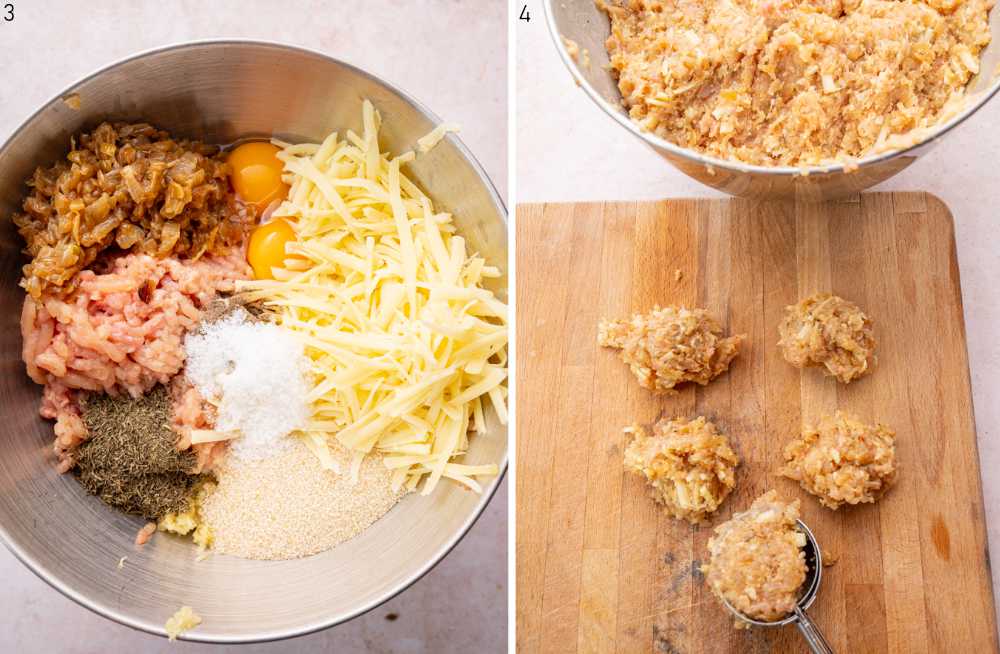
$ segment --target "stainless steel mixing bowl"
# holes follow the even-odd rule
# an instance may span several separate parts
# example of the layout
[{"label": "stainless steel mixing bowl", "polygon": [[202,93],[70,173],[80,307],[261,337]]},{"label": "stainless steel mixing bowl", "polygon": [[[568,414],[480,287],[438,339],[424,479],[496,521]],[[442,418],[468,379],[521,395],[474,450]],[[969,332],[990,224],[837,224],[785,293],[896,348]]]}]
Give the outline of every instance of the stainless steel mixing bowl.
[{"label": "stainless steel mixing bowl", "polygon": [[[500,481],[492,479],[481,496],[444,482],[429,498],[411,494],[360,536],[320,555],[291,561],[261,562],[217,555],[196,563],[193,544],[160,534],[141,549],[132,544],[142,520],[117,513],[83,492],[73,477],[55,474],[51,452],[52,426],[37,416],[40,388],[27,378],[20,356],[19,312],[24,295],[18,285],[22,245],[8,217],[25,194],[23,182],[37,165],[50,163],[65,155],[71,135],[106,118],[149,121],[176,134],[221,144],[252,135],[273,135],[293,141],[322,139],[329,131],[349,128],[361,132],[361,100],[368,97],[383,115],[382,146],[397,153],[413,147],[417,139],[441,121],[401,90],[349,65],[312,51],[261,42],[220,41],[186,44],[144,53],[110,66],[71,86],[28,119],[0,150],[0,304],[3,308],[0,347],[5,369],[0,384],[0,534],[13,553],[43,579],[78,603],[124,624],[161,635],[165,621],[181,605],[191,605],[205,620],[188,638],[216,643],[284,638],[331,626],[371,609],[407,587],[437,563],[460,540],[484,508]],[[442,209],[451,211],[468,244],[505,273],[495,290],[506,298],[506,230],[504,205],[479,165],[457,138],[452,136],[408,167],[411,175]],[[489,434],[473,438],[466,460],[470,463],[496,462],[506,468],[507,432],[492,415]],[[61,99],[75,93],[81,98],[81,110],[73,110]],[[123,555],[129,557],[121,570],[116,566]]]},{"label": "stainless steel mixing bowl", "polygon": [[[679,146],[639,128],[629,117],[622,105],[617,82],[610,70],[605,42],[610,33],[609,19],[593,0],[544,0],[547,23],[557,49],[575,79],[593,101],[623,127],[645,142],[670,163],[687,175],[709,186],[732,195],[753,198],[794,198],[810,201],[828,200],[862,191],[889,178],[908,166],[949,131],[970,116],[1000,90],[1000,78],[995,75],[1000,64],[1000,36],[981,53],[981,74],[971,80],[968,87],[971,98],[965,110],[941,125],[921,142],[908,149],[865,157],[858,162],[857,168],[849,172],[841,165],[819,166],[805,169],[786,167],[762,167],[713,158]],[[589,54],[589,66],[568,55],[563,38],[570,39]],[[1000,9],[990,12],[990,26],[993,35],[1000,35]]]}]

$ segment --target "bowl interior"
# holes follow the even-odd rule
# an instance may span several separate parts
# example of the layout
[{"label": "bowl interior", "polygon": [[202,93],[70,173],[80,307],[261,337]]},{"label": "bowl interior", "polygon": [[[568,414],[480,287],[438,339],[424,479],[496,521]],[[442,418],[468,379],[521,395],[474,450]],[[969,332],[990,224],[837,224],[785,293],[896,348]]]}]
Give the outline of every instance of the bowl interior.
[{"label": "bowl interior", "polygon": [[[544,0],[549,25],[561,54],[574,75],[588,93],[598,104],[641,138],[659,150],[668,152],[673,163],[706,184],[740,195],[738,183],[735,190],[727,188],[686,168],[684,164],[709,164],[717,169],[761,175],[772,174],[795,174],[799,169],[779,167],[770,168],[714,159],[678,146],[648,132],[643,132],[629,120],[628,113],[622,104],[622,97],[611,69],[605,42],[610,34],[610,23],[607,14],[599,9],[595,0]],[[1000,88],[1000,11],[993,10],[989,16],[991,33],[998,36],[981,52],[980,73],[969,82],[968,91],[971,96],[969,105],[961,114],[943,124],[923,141],[907,151],[912,151],[933,140],[971,114]],[[871,176],[871,184],[892,175],[907,164],[895,166],[890,163]],[[572,58],[567,55],[564,37],[576,43],[582,53],[586,49],[589,65],[582,57]],[[862,159],[859,163],[863,169],[868,161],[883,163],[900,153],[885,153]],[[816,173],[841,172],[842,166],[820,166],[810,170]]]},{"label": "bowl interior", "polygon": [[[146,53],[95,74],[66,91],[80,95],[81,110],[74,110],[58,97],[42,108],[0,150],[0,305],[0,352],[6,373],[0,379],[0,414],[4,455],[0,460],[0,531],[15,554],[56,588],[90,608],[134,627],[161,634],[165,620],[181,605],[191,605],[205,621],[189,638],[220,642],[280,638],[328,626],[347,619],[384,601],[419,577],[456,543],[485,505],[499,481],[492,479],[481,496],[444,482],[430,497],[410,495],[359,537],[319,555],[291,561],[257,562],[217,554],[197,563],[193,545],[160,533],[141,549],[132,544],[142,520],[117,513],[83,492],[73,477],[55,474],[51,452],[52,426],[37,415],[41,389],[27,378],[21,361],[19,319],[23,293],[17,285],[22,263],[21,242],[8,217],[25,194],[24,182],[36,165],[47,165],[66,153],[71,135],[104,119],[144,120],[179,135],[221,144],[252,135],[273,135],[292,141],[319,140],[332,130],[361,129],[361,102],[368,97],[383,115],[382,148],[398,153],[415,147],[416,139],[430,131],[438,120],[395,89],[354,68],[315,53],[277,45],[246,42],[216,42],[189,45]],[[485,175],[457,139],[452,136],[408,167],[408,173],[443,210],[451,211],[472,252],[477,251],[504,273],[494,290],[506,301],[507,248],[504,208]],[[472,440],[466,463],[506,462],[507,430],[490,414],[490,432]],[[122,556],[129,557],[121,570],[117,564]]]}]

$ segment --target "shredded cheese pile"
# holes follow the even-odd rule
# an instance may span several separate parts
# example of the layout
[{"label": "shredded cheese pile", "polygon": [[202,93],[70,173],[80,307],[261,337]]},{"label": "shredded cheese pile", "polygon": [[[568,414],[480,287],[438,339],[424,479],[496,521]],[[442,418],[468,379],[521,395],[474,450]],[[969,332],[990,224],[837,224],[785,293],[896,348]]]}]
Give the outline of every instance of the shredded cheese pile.
[{"label": "shredded cheese pile", "polygon": [[[469,431],[481,434],[486,430],[485,407],[491,403],[501,423],[506,424],[506,305],[481,285],[484,279],[501,275],[478,256],[469,254],[448,213],[436,213],[429,198],[401,172],[400,166],[417,156],[411,151],[394,158],[378,148],[380,117],[368,100],[363,105],[364,134],[329,135],[321,144],[288,144],[275,141],[290,189],[287,200],[273,213],[291,222],[298,240],[287,245],[284,269],[273,268],[275,279],[240,283],[239,289],[278,312],[278,323],[301,337],[312,362],[311,418],[302,436],[326,468],[337,469],[326,444],[329,434],[357,453],[352,462],[355,476],[365,453],[380,452],[397,488],[413,489],[426,477],[420,492],[429,494],[444,476],[480,492],[476,477],[497,474],[497,464],[465,465],[453,460],[467,451]],[[422,150],[440,140],[451,127],[438,128],[419,142]]]}]

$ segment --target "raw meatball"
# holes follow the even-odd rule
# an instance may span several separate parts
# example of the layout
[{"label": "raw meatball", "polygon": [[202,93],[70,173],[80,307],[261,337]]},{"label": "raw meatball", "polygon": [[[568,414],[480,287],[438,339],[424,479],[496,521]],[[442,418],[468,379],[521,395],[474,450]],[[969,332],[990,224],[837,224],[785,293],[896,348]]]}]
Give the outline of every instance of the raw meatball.
[{"label": "raw meatball", "polygon": [[843,383],[847,383],[868,373],[877,362],[874,352],[876,344],[870,319],[853,303],[831,294],[821,293],[805,299],[793,306],[786,307],[786,315],[779,327],[779,345],[787,362],[799,368],[814,366],[823,366],[828,374],[833,376]]},{"label": "raw meatball", "polygon": [[729,368],[731,360],[738,354],[744,335],[722,337],[722,327],[706,310],[669,306],[662,309],[655,307],[649,314],[636,314],[630,320],[602,321],[599,326],[598,341],[601,346],[619,349],[624,362],[628,364],[643,387],[659,392],[671,393],[676,385],[685,382],[693,382],[704,385]]},{"label": "raw meatball", "polygon": [[634,437],[625,450],[625,469],[644,475],[652,489],[653,497],[665,506],[674,518],[686,520],[693,524],[701,522],[710,514],[715,512],[732,490],[735,483],[735,469],[739,464],[739,459],[730,447],[727,437],[720,433],[714,424],[702,416],[690,421],[678,419],[660,421],[653,426],[653,436],[649,436],[643,428],[637,426],[627,429]]},{"label": "raw meatball", "polygon": [[804,429],[800,437],[790,442],[783,451],[786,464],[781,470],[781,474],[800,483],[805,490],[817,496],[822,504],[835,510],[843,504],[871,503],[883,495],[897,478],[897,469],[893,431],[882,424],[870,425],[861,422],[854,416],[838,411],[832,416],[824,416],[815,427],[809,426]]},{"label": "raw meatball", "polygon": [[701,567],[711,591],[745,616],[760,621],[779,621],[793,611],[806,577],[806,563],[803,549],[806,543],[806,535],[798,530],[796,521],[799,516],[799,500],[785,503],[779,499],[773,490],[756,499],[748,510],[738,514],[715,529],[715,535],[708,542],[710,561]]}]

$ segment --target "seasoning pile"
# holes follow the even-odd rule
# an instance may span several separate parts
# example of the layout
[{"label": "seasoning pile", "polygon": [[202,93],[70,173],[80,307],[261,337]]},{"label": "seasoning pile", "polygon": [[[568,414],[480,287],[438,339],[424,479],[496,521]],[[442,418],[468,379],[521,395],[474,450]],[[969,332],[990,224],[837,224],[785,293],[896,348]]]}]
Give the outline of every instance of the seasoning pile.
[{"label": "seasoning pile", "polygon": [[201,395],[216,408],[215,431],[192,435],[192,441],[205,442],[212,438],[223,440],[233,439],[229,451],[243,458],[262,458],[282,452],[289,444],[288,435],[304,427],[308,417],[306,376],[309,364],[303,353],[303,347],[292,334],[273,324],[255,320],[245,309],[237,306],[228,314],[188,335],[185,341],[187,359],[186,376]]},{"label": "seasoning pile", "polygon": [[82,402],[82,419],[91,437],[77,449],[76,476],[87,491],[98,496],[108,505],[150,519],[156,519],[166,514],[183,510],[187,505],[189,492],[199,477],[192,474],[196,466],[196,457],[190,450],[180,451],[176,448],[177,436],[169,426],[171,405],[167,390],[160,385],[148,394],[138,397],[90,394]]}]

